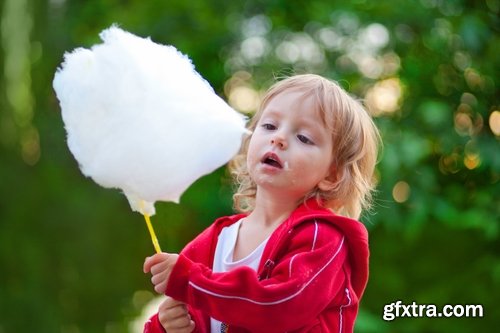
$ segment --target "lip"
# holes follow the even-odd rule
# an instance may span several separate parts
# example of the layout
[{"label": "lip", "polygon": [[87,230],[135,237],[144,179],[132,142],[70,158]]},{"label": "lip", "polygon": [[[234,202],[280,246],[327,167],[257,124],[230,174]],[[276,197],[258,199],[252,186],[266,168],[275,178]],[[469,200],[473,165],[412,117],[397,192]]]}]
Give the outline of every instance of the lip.
[{"label": "lip", "polygon": [[263,157],[261,160],[261,163],[266,164],[264,165],[279,169],[283,169],[283,163],[279,157],[278,156],[278,155],[272,152],[267,152]]}]

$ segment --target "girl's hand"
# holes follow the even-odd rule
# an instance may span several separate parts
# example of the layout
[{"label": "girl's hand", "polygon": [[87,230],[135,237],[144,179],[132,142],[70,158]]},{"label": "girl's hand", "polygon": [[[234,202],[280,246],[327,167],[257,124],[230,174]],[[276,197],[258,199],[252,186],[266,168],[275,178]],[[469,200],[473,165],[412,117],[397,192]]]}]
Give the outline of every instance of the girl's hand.
[{"label": "girl's hand", "polygon": [[166,300],[162,302],[159,308],[159,312],[158,316],[161,324],[167,333],[191,333],[195,327],[195,323],[191,319],[189,314],[185,303],[177,301],[172,298],[167,296]]},{"label": "girl's hand", "polygon": [[143,269],[145,273],[151,272],[152,276],[151,280],[154,286],[155,291],[160,294],[165,294],[166,289],[171,272],[174,266],[178,259],[178,254],[159,253],[147,258],[144,263]]}]

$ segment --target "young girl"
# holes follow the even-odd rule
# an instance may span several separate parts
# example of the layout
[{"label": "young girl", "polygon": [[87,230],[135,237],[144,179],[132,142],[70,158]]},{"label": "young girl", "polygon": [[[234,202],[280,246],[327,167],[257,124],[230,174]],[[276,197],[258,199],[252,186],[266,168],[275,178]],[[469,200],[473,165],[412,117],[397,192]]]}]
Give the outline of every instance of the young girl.
[{"label": "young girl", "polygon": [[369,205],[379,142],[378,130],[364,108],[335,83],[319,76],[310,74],[293,76],[277,83],[267,92],[258,111],[249,125],[252,135],[244,141],[241,152],[232,162],[231,169],[239,188],[234,197],[235,206],[241,214],[218,219],[185,248],[179,255],[163,253],[147,258],[143,270],[152,274],[152,282],[157,292],[169,296],[160,308],[159,314],[152,317],[145,325],[145,332],[224,332],[352,332],[359,304],[368,279],[368,240],[366,228],[358,221],[361,211]]}]

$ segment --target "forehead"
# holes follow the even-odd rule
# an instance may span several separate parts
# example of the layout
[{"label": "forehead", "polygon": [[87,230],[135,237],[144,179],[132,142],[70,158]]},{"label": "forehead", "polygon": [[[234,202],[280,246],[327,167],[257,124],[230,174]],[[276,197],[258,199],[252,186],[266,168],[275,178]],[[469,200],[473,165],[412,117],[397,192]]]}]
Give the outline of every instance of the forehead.
[{"label": "forehead", "polygon": [[312,122],[320,122],[325,126],[325,118],[317,99],[311,94],[296,90],[292,90],[290,91],[284,91],[270,98],[262,110],[262,116],[278,115],[283,114],[291,114],[296,117],[302,119]]}]

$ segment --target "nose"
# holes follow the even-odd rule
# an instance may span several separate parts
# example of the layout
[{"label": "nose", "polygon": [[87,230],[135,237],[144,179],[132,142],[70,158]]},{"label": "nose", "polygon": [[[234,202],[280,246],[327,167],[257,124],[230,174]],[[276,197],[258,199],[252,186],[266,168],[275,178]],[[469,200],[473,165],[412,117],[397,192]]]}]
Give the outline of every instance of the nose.
[{"label": "nose", "polygon": [[287,145],[288,147],[286,140],[283,136],[278,133],[271,138],[271,143],[273,146],[277,146],[279,149],[283,150],[287,149]]}]

